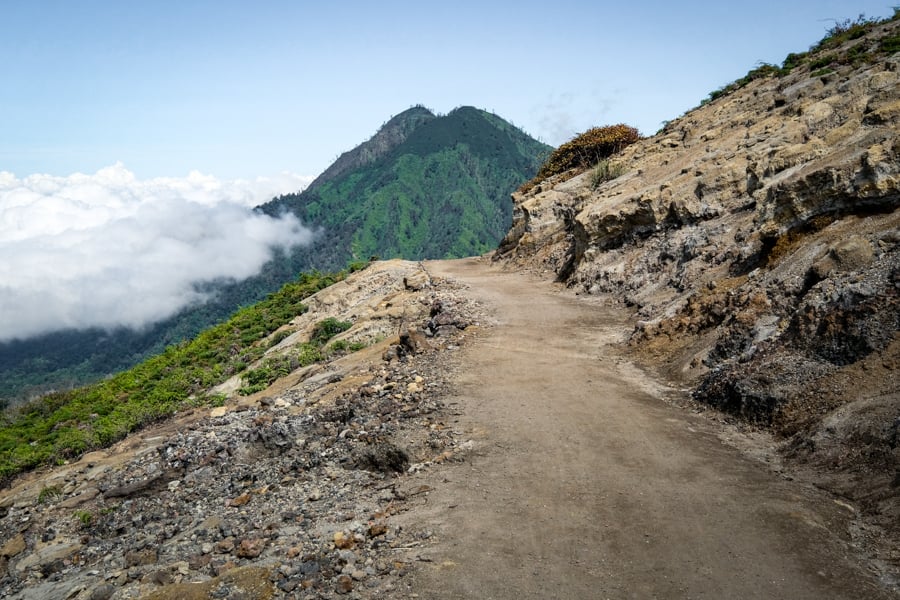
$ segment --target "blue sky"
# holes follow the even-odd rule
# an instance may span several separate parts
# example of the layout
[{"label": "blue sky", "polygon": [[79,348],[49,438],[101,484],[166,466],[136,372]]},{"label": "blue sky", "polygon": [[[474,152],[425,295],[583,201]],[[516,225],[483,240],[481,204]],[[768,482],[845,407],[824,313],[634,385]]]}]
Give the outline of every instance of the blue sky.
[{"label": "blue sky", "polygon": [[891,15],[890,2],[884,1],[614,2],[574,0],[501,2],[357,2],[156,0],[152,2],[35,0],[4,2],[0,10],[3,83],[0,87],[0,169],[17,175],[91,173],[120,161],[139,178],[185,175],[194,170],[221,178],[251,178],[285,172],[316,176],[341,153],[369,137],[389,117],[419,102],[442,113],[464,104],[491,110],[554,146],[592,126],[626,121],[647,134],[696,105],[710,91],[743,75],[759,61],[780,63],[788,52],[808,49],[837,18]]}]

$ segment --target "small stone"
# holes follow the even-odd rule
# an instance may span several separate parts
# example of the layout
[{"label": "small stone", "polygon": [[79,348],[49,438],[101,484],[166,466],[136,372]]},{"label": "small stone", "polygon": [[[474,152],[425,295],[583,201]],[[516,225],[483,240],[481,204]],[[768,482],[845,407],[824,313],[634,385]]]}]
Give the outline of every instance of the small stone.
[{"label": "small stone", "polygon": [[316,488],[309,493],[308,500],[313,501],[317,501],[321,499],[322,497],[322,493],[320,489]]},{"label": "small stone", "polygon": [[453,451],[445,451],[439,455],[434,458],[432,462],[439,464],[444,462],[448,460],[453,457]]},{"label": "small stone", "polygon": [[338,531],[334,533],[333,540],[335,546],[339,549],[350,549],[355,546],[355,542],[353,538],[347,535],[342,531]]},{"label": "small stone", "polygon": [[229,501],[229,506],[236,507],[245,505],[249,502],[251,498],[251,494],[248,492],[246,492]]},{"label": "small stone", "polygon": [[350,593],[353,589],[353,580],[351,576],[344,574],[337,577],[335,588],[335,591],[340,594],[346,594]]},{"label": "small stone", "polygon": [[421,270],[407,276],[403,278],[404,287],[409,290],[414,291],[419,291],[430,286],[431,282],[427,273]]},{"label": "small stone", "polygon": [[171,573],[167,570],[159,570],[152,573],[146,578],[149,582],[162,586],[168,585],[173,583],[173,577]]},{"label": "small stone", "polygon": [[259,556],[265,547],[266,541],[264,538],[252,538],[242,540],[236,552],[236,556],[240,558],[255,558]]},{"label": "small stone", "polygon": [[8,558],[14,557],[22,552],[26,549],[26,543],[23,535],[20,533],[5,543],[0,549],[0,556]]},{"label": "small stone", "polygon": [[218,565],[214,568],[214,572],[216,576],[220,576],[236,568],[237,566],[233,561],[229,560],[222,564]]},{"label": "small stone", "polygon": [[113,585],[107,584],[101,584],[92,590],[89,599],[92,600],[109,600],[113,595],[116,589]]},{"label": "small stone", "polygon": [[95,487],[89,487],[84,489],[81,493],[65,500],[58,505],[61,509],[71,509],[79,506],[94,498],[100,494],[100,490]]},{"label": "small stone", "polygon": [[157,553],[155,549],[145,549],[147,550],[126,552],[125,557],[126,567],[132,567],[150,565],[157,563]]},{"label": "small stone", "polygon": [[196,555],[189,558],[188,563],[191,570],[199,571],[203,569],[210,564],[212,558],[207,552],[206,554]]}]

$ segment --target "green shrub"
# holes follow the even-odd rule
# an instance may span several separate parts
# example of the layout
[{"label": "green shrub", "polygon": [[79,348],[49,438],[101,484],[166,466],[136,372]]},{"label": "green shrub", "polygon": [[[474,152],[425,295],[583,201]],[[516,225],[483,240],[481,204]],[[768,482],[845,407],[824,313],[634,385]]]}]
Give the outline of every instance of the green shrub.
[{"label": "green shrub", "polygon": [[348,264],[347,269],[349,273],[353,273],[361,271],[367,268],[373,261],[372,259],[377,257],[373,257],[368,261],[353,261]]},{"label": "green shrub", "polygon": [[94,518],[92,513],[88,511],[84,510],[80,510],[73,513],[73,517],[78,520],[82,528],[88,528],[93,522]]},{"label": "green shrub", "polygon": [[366,343],[361,341],[353,342],[349,342],[346,340],[338,340],[331,344],[328,349],[330,353],[345,352],[355,352],[367,347]]},{"label": "green shrub", "polygon": [[259,367],[247,371],[242,378],[244,384],[239,390],[239,395],[249,395],[264,390],[276,380],[287,375],[293,370],[289,356],[278,356],[267,358]]},{"label": "green shrub", "polygon": [[320,346],[325,344],[329,340],[335,336],[347,330],[352,326],[352,322],[340,321],[335,318],[331,317],[317,323],[314,327],[310,337],[310,341]]},{"label": "green shrub", "polygon": [[834,68],[826,67],[817,70],[810,73],[810,77],[820,77],[834,72]]},{"label": "green shrub", "polygon": [[305,343],[298,346],[294,356],[299,366],[304,367],[320,361],[325,358],[322,352],[321,347],[312,343]]},{"label": "green shrub", "polygon": [[759,79],[780,76],[786,73],[785,69],[769,63],[762,63],[750,71],[743,77],[710,93],[707,98],[702,104],[708,103],[744,87],[753,81]]},{"label": "green shrub", "polygon": [[557,148],[541,168],[535,178],[525,184],[520,188],[520,192],[527,192],[542,181],[572,169],[586,169],[619,152],[629,145],[641,139],[638,129],[622,124],[616,125],[593,128],[579,135]]},{"label": "green shrub", "polygon": [[809,67],[811,71],[813,71],[829,66],[833,64],[837,61],[837,56],[831,53],[827,53],[817,57],[809,62]]},{"label": "green shrub", "polygon": [[895,35],[882,39],[879,43],[879,50],[882,52],[892,54],[900,51],[900,35]]},{"label": "green shrub", "polygon": [[269,344],[270,348],[275,346],[294,333],[294,331],[290,330],[284,330],[276,332],[273,336]]},{"label": "green shrub", "polygon": [[50,485],[42,488],[39,493],[37,501],[41,504],[54,501],[58,499],[62,496],[62,488],[58,485]]},{"label": "green shrub", "polygon": [[788,74],[793,69],[798,67],[804,64],[808,57],[808,53],[789,53],[784,60],[782,64],[782,74]]},{"label": "green shrub", "polygon": [[834,25],[828,29],[825,37],[813,47],[813,50],[827,49],[831,49],[841,45],[848,41],[861,38],[875,25],[882,21],[872,18],[867,18],[864,14],[860,14],[856,19],[846,19],[842,21],[836,21]]},{"label": "green shrub", "polygon": [[338,340],[329,346],[329,352],[343,352],[347,350],[349,345],[346,340]]},{"label": "green shrub", "polygon": [[220,393],[216,393],[218,394],[213,394],[207,397],[208,402],[207,402],[209,406],[216,407],[224,406],[227,400],[227,395]]},{"label": "green shrub", "polygon": [[591,188],[595,189],[604,183],[611,180],[615,179],[620,176],[625,172],[624,166],[618,163],[614,163],[607,160],[601,160],[594,169],[591,175]]},{"label": "green shrub", "polygon": [[[267,358],[258,367],[248,370],[242,377],[243,384],[237,392],[241,395],[250,395],[266,389],[276,380],[285,376],[297,368],[308,366],[325,359],[327,354],[323,351],[323,347],[330,339],[353,326],[351,322],[341,321],[335,318],[328,318],[313,325],[310,342],[297,345],[292,352],[279,356]],[[348,347],[346,342],[339,341],[333,344],[331,350],[344,350]]]}]

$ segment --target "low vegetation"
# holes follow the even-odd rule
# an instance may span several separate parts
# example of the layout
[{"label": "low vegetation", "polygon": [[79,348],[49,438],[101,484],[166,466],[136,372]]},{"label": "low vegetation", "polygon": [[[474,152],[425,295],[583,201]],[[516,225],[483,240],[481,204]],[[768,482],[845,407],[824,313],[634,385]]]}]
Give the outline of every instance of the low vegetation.
[{"label": "low vegetation", "polygon": [[92,513],[88,511],[84,510],[78,510],[73,513],[73,517],[80,525],[82,529],[88,529],[94,521],[94,517]]},{"label": "low vegetation", "polygon": [[546,179],[574,169],[582,171],[600,164],[605,160],[642,138],[637,129],[623,124],[593,128],[579,135],[562,145],[554,151],[535,177],[520,188],[520,192],[527,192]]},{"label": "low vegetation", "polygon": [[345,331],[351,327],[352,323],[345,321],[340,321],[334,318],[328,318],[316,324],[313,329],[309,342],[296,345],[287,353],[265,359],[258,367],[248,370],[242,378],[244,384],[239,390],[240,395],[249,395],[264,390],[276,380],[299,368],[319,362],[338,352],[362,348],[356,344],[349,344],[342,340],[327,348],[326,344],[335,336]]},{"label": "low vegetation", "polygon": [[591,174],[591,188],[595,189],[604,183],[617,178],[622,175],[625,171],[624,165],[605,159],[599,162],[594,168]]},{"label": "low vegetation", "polygon": [[61,486],[57,485],[49,485],[51,486],[46,486],[41,489],[38,496],[38,504],[52,503],[59,499],[63,494]]},{"label": "low vegetation", "polygon": [[49,395],[4,412],[0,429],[0,482],[16,474],[43,464],[59,463],[91,450],[108,446],[147,424],[167,418],[188,406],[220,404],[222,397],[206,394],[207,390],[232,376],[247,371],[244,380],[248,386],[257,386],[294,365],[321,360],[323,345],[350,324],[332,319],[321,322],[314,333],[314,340],[293,355],[286,366],[270,358],[249,372],[248,367],[259,360],[271,345],[270,335],[306,309],[303,301],[314,293],[346,277],[348,270],[333,274],[305,274],[257,304],[240,310],[228,320],[204,331],[192,340],[169,346],[164,352],[95,385]]},{"label": "low vegetation", "polygon": [[810,76],[815,77],[826,75],[840,65],[858,65],[875,61],[880,56],[900,51],[900,35],[885,36],[870,43],[861,41],[856,44],[846,45],[850,42],[861,39],[876,26],[889,21],[900,19],[900,7],[895,7],[893,16],[883,20],[868,18],[861,14],[857,18],[836,22],[827,32],[826,36],[806,52],[788,54],[781,66],[763,62],[750,71],[743,77],[712,92],[701,104],[708,103],[744,87],[757,79],[786,76],[796,68],[805,67],[809,69]]}]

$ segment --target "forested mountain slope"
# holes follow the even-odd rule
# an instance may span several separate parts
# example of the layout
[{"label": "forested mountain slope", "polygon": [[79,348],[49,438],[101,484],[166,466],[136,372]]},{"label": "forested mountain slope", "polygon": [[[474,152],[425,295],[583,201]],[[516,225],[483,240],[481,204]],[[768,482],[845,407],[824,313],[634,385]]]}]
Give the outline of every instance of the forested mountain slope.
[{"label": "forested mountain slope", "polygon": [[[365,259],[373,255],[411,259],[458,257],[479,254],[492,250],[507,231],[511,220],[512,205],[503,198],[536,171],[550,149],[496,116],[471,107],[461,107],[442,117],[422,119],[420,109],[411,109],[411,117],[420,123],[402,142],[386,150],[381,143],[373,144],[378,150],[359,154],[355,161],[357,168],[328,171],[300,194],[283,196],[261,207],[270,215],[288,210],[298,215],[302,221],[323,228],[322,237],[310,248],[299,251],[332,262],[320,265],[331,269],[351,259]],[[351,159],[345,155],[336,164]]]}]

